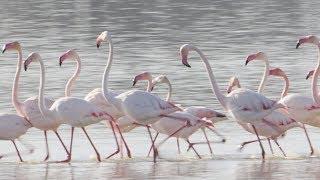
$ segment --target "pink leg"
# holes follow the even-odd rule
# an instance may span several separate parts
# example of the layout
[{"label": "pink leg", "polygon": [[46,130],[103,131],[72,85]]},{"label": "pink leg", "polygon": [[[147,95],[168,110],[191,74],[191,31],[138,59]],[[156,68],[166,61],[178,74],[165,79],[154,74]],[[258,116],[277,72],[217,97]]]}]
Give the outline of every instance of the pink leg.
[{"label": "pink leg", "polygon": [[[241,143],[239,150],[242,150],[243,149],[245,145],[259,141],[257,140],[251,140],[253,141],[248,141]],[[264,139],[260,139],[261,141],[266,140],[268,139],[266,138],[262,138]]]},{"label": "pink leg", "polygon": [[197,152],[193,146],[193,144],[188,140],[190,139],[186,139],[186,141],[189,145],[189,149],[188,147],[189,150],[190,148],[193,149],[193,150],[200,160],[201,158],[201,157],[198,152]]},{"label": "pink leg", "polygon": [[125,140],[119,127],[117,123],[113,123],[117,126],[115,127],[117,128],[120,135],[120,137],[122,141],[125,146],[127,153],[127,155],[130,159],[131,157],[131,153],[129,148]]},{"label": "pink leg", "polygon": [[124,145],[122,140],[120,138],[118,141],[120,140],[120,154],[122,159],[124,157],[123,150],[123,145]]},{"label": "pink leg", "polygon": [[277,145],[279,149],[280,149],[284,156],[285,158],[286,156],[286,154],[285,153],[277,141],[277,139],[274,139],[274,141]]},{"label": "pink leg", "polygon": [[303,128],[307,138],[310,148],[311,152],[310,155],[312,156],[314,153],[314,149],[311,143],[311,141],[308,134],[306,129],[305,124],[303,124]]},{"label": "pink leg", "polygon": [[106,158],[107,159],[119,153],[120,152],[120,148],[119,144],[118,139],[115,132],[113,122],[111,121],[109,121],[110,125],[112,129],[113,134],[116,142],[117,148],[117,150]]},{"label": "pink leg", "polygon": [[260,147],[262,152],[262,159],[265,160],[265,151],[261,142],[261,140],[254,125],[252,125],[252,126],[254,130],[256,135],[259,142]]},{"label": "pink leg", "polygon": [[11,140],[14,145],[20,160],[20,162],[23,162],[22,158],[18,149],[14,140]]},{"label": "pink leg", "polygon": [[270,138],[267,138],[270,149],[271,153],[274,154],[274,153],[270,140]]},{"label": "pink leg", "polygon": [[44,131],[45,140],[46,146],[46,156],[44,160],[45,161],[47,161],[49,158],[49,148],[47,136],[47,131]]},{"label": "pink leg", "polygon": [[180,147],[179,138],[177,136],[176,140],[178,149],[178,154],[181,154]]},{"label": "pink leg", "polygon": [[[155,137],[152,142],[154,144],[159,134],[158,131]],[[150,146],[149,151],[147,157],[149,157],[152,149],[153,147],[153,145],[151,145],[151,148]]]},{"label": "pink leg", "polygon": [[100,155],[93,143],[86,131],[84,126],[83,128],[82,126],[82,129],[90,143],[94,150],[96,154],[97,158],[98,161],[101,162]]},{"label": "pink leg", "polygon": [[213,152],[209,141],[205,130],[206,129],[202,128],[201,129],[203,132],[206,139],[206,141],[208,145],[211,156],[213,155]]},{"label": "pink leg", "polygon": [[149,135],[152,145],[153,153],[153,158],[154,164],[156,162],[156,158],[158,154],[158,152],[154,144],[154,141],[156,140],[153,140],[152,135],[150,129],[150,127],[148,126],[144,126],[147,128]]},{"label": "pink leg", "polygon": [[71,155],[67,149],[60,136],[57,131],[54,131],[54,132],[58,138],[61,143],[67,154],[67,159],[62,161],[58,161],[61,162],[70,162],[71,158]]},{"label": "pink leg", "polygon": [[70,155],[70,159],[72,156],[72,151],[73,141],[74,129],[76,128],[72,127],[71,130],[71,138],[69,151]]}]

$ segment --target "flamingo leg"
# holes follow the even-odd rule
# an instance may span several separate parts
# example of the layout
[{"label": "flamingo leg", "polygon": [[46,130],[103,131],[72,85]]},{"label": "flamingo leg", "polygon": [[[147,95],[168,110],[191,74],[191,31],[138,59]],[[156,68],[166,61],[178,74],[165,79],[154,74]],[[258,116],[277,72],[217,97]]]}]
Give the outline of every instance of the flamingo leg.
[{"label": "flamingo leg", "polygon": [[[155,137],[152,142],[154,144],[159,134],[158,131]],[[152,144],[149,149],[149,151],[147,157],[149,157],[152,149],[153,148]]]},{"label": "flamingo leg", "polygon": [[308,133],[306,129],[305,124],[303,124],[303,128],[307,138],[310,148],[311,152],[310,153],[311,157],[314,153],[314,148],[313,147],[310,139]]},{"label": "flamingo leg", "polygon": [[47,136],[47,131],[42,131],[44,132],[46,147],[46,156],[44,160],[45,161],[47,161],[49,158],[49,148]]},{"label": "flamingo leg", "polygon": [[[239,146],[239,150],[242,150],[243,149],[245,145],[259,141],[257,140],[251,140],[253,141],[248,141],[241,143],[240,148]],[[259,139],[262,141],[267,140],[267,138],[262,138],[264,139]]]},{"label": "flamingo leg", "polygon": [[190,139],[186,139],[186,141],[189,145],[189,149],[188,147],[189,150],[190,148],[193,149],[193,150],[200,160],[201,158],[201,157],[198,152],[197,152],[193,146],[193,144],[188,140]]},{"label": "flamingo leg", "polygon": [[109,121],[110,125],[112,129],[113,134],[116,142],[117,148],[117,150],[106,158],[107,159],[113,156],[114,156],[114,155],[119,153],[120,149],[117,136],[116,135],[113,124],[113,121]]},{"label": "flamingo leg", "polygon": [[180,154],[181,153],[180,148],[179,138],[177,136],[176,140],[178,149],[178,154]]},{"label": "flamingo leg", "polygon": [[20,162],[23,162],[22,158],[16,144],[14,140],[11,140],[14,145],[18,156],[19,156]]},{"label": "flamingo leg", "polygon": [[127,153],[127,155],[130,159],[131,157],[131,153],[129,148],[124,138],[120,129],[120,128],[117,123],[113,123],[116,125],[116,129],[117,128],[120,135],[120,137],[122,141],[125,146]]},{"label": "flamingo leg", "polygon": [[122,159],[124,156],[123,151],[123,147],[124,143],[123,143],[122,139],[119,139],[120,143],[120,155]]},{"label": "flamingo leg", "polygon": [[206,128],[207,128],[217,135],[219,137],[223,139],[220,141],[225,142],[226,142],[226,138],[221,134],[214,129],[209,126],[206,126]]},{"label": "flamingo leg", "polygon": [[285,153],[278,142],[277,139],[272,140],[277,144],[278,147],[281,151],[284,156],[285,158],[286,156],[286,154]]},{"label": "flamingo leg", "polygon": [[170,135],[160,142],[157,146],[157,147],[161,147],[159,146],[161,145],[167,141],[168,139],[172,137],[180,131],[186,127],[190,125],[189,124],[188,121],[186,124],[182,126]]},{"label": "flamingo leg", "polygon": [[201,128],[202,132],[203,131],[206,141],[208,145],[211,156],[213,155],[213,152],[208,138],[206,133],[205,128]]},{"label": "flamingo leg", "polygon": [[55,131],[54,132],[58,138],[61,143],[67,154],[67,159],[66,159],[62,161],[58,161],[61,162],[70,162],[71,158],[71,154],[70,154],[62,140],[62,139],[58,133],[59,132]]},{"label": "flamingo leg", "polygon": [[252,126],[254,130],[256,135],[259,142],[260,147],[262,152],[262,157],[264,161],[265,159],[265,151],[261,142],[261,140],[254,125],[252,123]]},{"label": "flamingo leg", "polygon": [[72,127],[71,130],[71,138],[69,151],[70,155],[70,159],[72,157],[72,153],[73,139],[74,131],[75,127]]},{"label": "flamingo leg", "polygon": [[97,158],[98,161],[101,162],[100,155],[93,143],[85,129],[85,127],[81,127],[86,136],[94,150],[96,154]]},{"label": "flamingo leg", "polygon": [[148,126],[144,126],[147,128],[149,135],[152,145],[153,153],[153,158],[154,164],[156,162],[156,158],[158,154],[158,152],[154,144],[154,142],[156,138],[153,140],[152,135],[150,129],[151,128],[147,125]]},{"label": "flamingo leg", "polygon": [[274,154],[274,153],[270,140],[270,138],[267,138],[270,149],[271,153]]}]

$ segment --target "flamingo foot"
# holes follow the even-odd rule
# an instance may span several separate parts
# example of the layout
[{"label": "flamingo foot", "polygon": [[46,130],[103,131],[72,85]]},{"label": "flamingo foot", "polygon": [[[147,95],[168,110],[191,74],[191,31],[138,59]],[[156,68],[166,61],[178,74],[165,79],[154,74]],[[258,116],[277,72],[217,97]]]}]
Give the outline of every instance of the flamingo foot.
[{"label": "flamingo foot", "polygon": [[100,154],[97,154],[97,159],[100,163],[101,161],[101,159]]},{"label": "flamingo foot", "polygon": [[67,159],[60,161],[56,161],[56,163],[67,163],[71,161],[71,156],[68,155]]},{"label": "flamingo foot", "polygon": [[310,153],[310,156],[313,156],[314,154],[314,150],[312,149]]}]

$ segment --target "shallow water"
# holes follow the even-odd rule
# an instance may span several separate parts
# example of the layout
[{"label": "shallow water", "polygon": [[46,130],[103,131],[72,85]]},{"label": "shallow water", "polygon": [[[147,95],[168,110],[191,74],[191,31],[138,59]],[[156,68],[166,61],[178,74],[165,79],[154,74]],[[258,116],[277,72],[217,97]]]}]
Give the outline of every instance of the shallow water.
[{"label": "shallow water", "polygon": [[[83,67],[80,77],[72,93],[75,97],[83,97],[94,88],[101,86],[101,78],[106,61],[107,45],[104,44],[100,50],[96,49],[95,38],[101,31],[108,30],[112,33],[114,44],[114,62],[111,73],[110,85],[113,90],[123,91],[131,88],[131,80],[134,75],[143,71],[149,71],[157,75],[163,73],[167,74],[173,85],[173,100],[183,105],[201,105],[210,107],[221,111],[221,107],[212,93],[206,73],[197,55],[192,52],[190,61],[191,69],[182,66],[178,56],[179,46],[185,43],[194,43],[208,56],[218,82],[222,90],[226,89],[228,78],[234,74],[240,78],[242,86],[255,89],[259,82],[263,69],[262,63],[256,62],[244,67],[245,57],[249,54],[264,50],[268,55],[272,66],[282,67],[290,78],[290,92],[297,92],[310,95],[310,81],[305,81],[305,76],[316,64],[316,48],[307,45],[296,51],[295,47],[298,36],[318,33],[320,29],[318,24],[320,1],[252,1],[208,1],[202,0],[192,4],[181,0],[169,1],[110,1],[106,2],[85,0],[79,1],[60,1],[46,0],[41,3],[30,1],[20,2],[8,1],[2,2],[0,15],[1,23],[0,40],[1,44],[15,40],[21,41],[24,57],[32,51],[39,52],[45,61],[47,73],[46,95],[55,98],[63,96],[64,85],[75,69],[75,62],[65,63],[61,69],[58,65],[58,57],[68,49],[75,48],[80,55]],[[44,156],[44,144],[42,132],[32,129],[22,138],[36,147],[35,153],[30,155],[22,153],[27,163],[18,163],[15,155],[0,160],[1,179],[45,179],[125,178],[131,179],[144,178],[209,178],[248,179],[319,178],[319,157],[308,157],[309,151],[303,131],[299,129],[292,129],[280,143],[289,156],[285,160],[277,150],[274,157],[269,155],[265,163],[261,163],[259,147],[255,144],[249,145],[241,153],[237,149],[237,145],[244,141],[256,138],[240,128],[232,119],[218,124],[216,128],[228,138],[226,144],[213,144],[215,157],[209,158],[207,146],[196,146],[200,153],[204,155],[204,160],[197,160],[191,152],[176,156],[175,140],[170,141],[162,146],[160,153],[160,162],[155,165],[146,157],[148,141],[145,129],[137,128],[126,136],[135,158],[122,160],[117,158],[99,163],[95,162],[93,151],[81,131],[77,130],[74,149],[74,160],[71,164],[41,163]],[[15,70],[16,54],[8,52],[1,56],[0,69],[2,73],[0,94],[2,111],[14,113],[10,98],[12,82]],[[111,132],[102,125],[98,124],[88,127],[88,131],[104,158],[115,149]],[[21,86],[19,95],[21,100],[37,94],[39,70],[36,64],[27,72],[22,72]],[[50,134],[51,160],[61,160],[66,156],[53,134]],[[271,78],[265,92],[270,98],[278,99],[283,82]],[[309,127],[309,132],[315,147],[319,147],[319,129]],[[4,153],[15,151],[9,142],[1,142],[0,151]],[[65,141],[69,140],[69,127],[63,126],[59,129]],[[165,96],[166,87],[162,85],[155,90]],[[201,133],[196,133],[192,139],[196,141],[202,139]],[[146,85],[140,82],[138,88],[142,88]],[[218,140],[214,135],[210,133],[210,138]]]}]

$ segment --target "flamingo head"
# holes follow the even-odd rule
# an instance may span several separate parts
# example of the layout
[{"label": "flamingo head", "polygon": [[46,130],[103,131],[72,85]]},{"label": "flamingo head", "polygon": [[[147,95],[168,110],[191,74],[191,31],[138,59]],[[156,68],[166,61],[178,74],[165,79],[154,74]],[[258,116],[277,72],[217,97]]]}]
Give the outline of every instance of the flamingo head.
[{"label": "flamingo head", "polygon": [[37,62],[41,61],[41,56],[37,53],[33,52],[29,54],[27,58],[24,62],[24,70],[27,71],[28,67],[31,63],[32,62]]},{"label": "flamingo head", "polygon": [[69,50],[59,57],[59,65],[61,66],[63,62],[64,61],[68,59],[75,59],[79,57],[77,53],[74,49],[70,49],[72,50]]},{"label": "flamingo head", "polygon": [[193,45],[189,44],[185,44],[181,46],[180,49],[179,53],[180,53],[182,63],[186,66],[190,68],[191,67],[189,63],[188,62],[188,54],[190,50],[195,50],[195,47]]},{"label": "flamingo head", "polygon": [[314,72],[314,70],[313,70],[309,71],[309,72],[306,77],[306,79],[308,79],[313,76]]},{"label": "flamingo head", "polygon": [[151,90],[152,91],[156,84],[159,84],[157,83],[162,84],[163,83],[170,84],[170,82],[166,75],[160,75],[152,79],[152,83]]},{"label": "flamingo head", "polygon": [[296,45],[296,49],[298,49],[300,46],[301,45],[305,43],[315,44],[315,45],[319,46],[320,44],[319,45],[319,40],[316,36],[312,35],[308,35],[310,36],[305,36],[299,39]]},{"label": "flamingo head", "polygon": [[133,85],[131,86],[135,86],[136,83],[141,80],[150,80],[151,81],[152,80],[152,76],[151,73],[147,72],[143,72],[143,73],[136,75],[133,80]]},{"label": "flamingo head", "polygon": [[257,52],[259,53],[252,54],[247,57],[245,64],[246,66],[250,61],[257,60],[266,60],[267,58],[266,54],[262,52]]},{"label": "flamingo head", "polygon": [[96,43],[98,49],[103,41],[110,42],[111,42],[111,33],[107,31],[103,31],[98,37],[97,36]]},{"label": "flamingo head", "polygon": [[15,42],[8,43],[4,45],[2,49],[2,53],[4,53],[6,51],[10,51],[14,50],[17,51],[21,51],[21,47],[19,42],[17,41],[13,41]]},{"label": "flamingo head", "polygon": [[278,68],[273,68],[269,70],[269,75],[278,76],[278,77],[282,77],[286,78],[287,77],[285,73],[282,69]]},{"label": "flamingo head", "polygon": [[234,87],[239,88],[241,88],[241,86],[238,78],[234,76],[232,76],[229,81],[229,86],[228,84],[227,92],[228,94],[231,93]]}]

